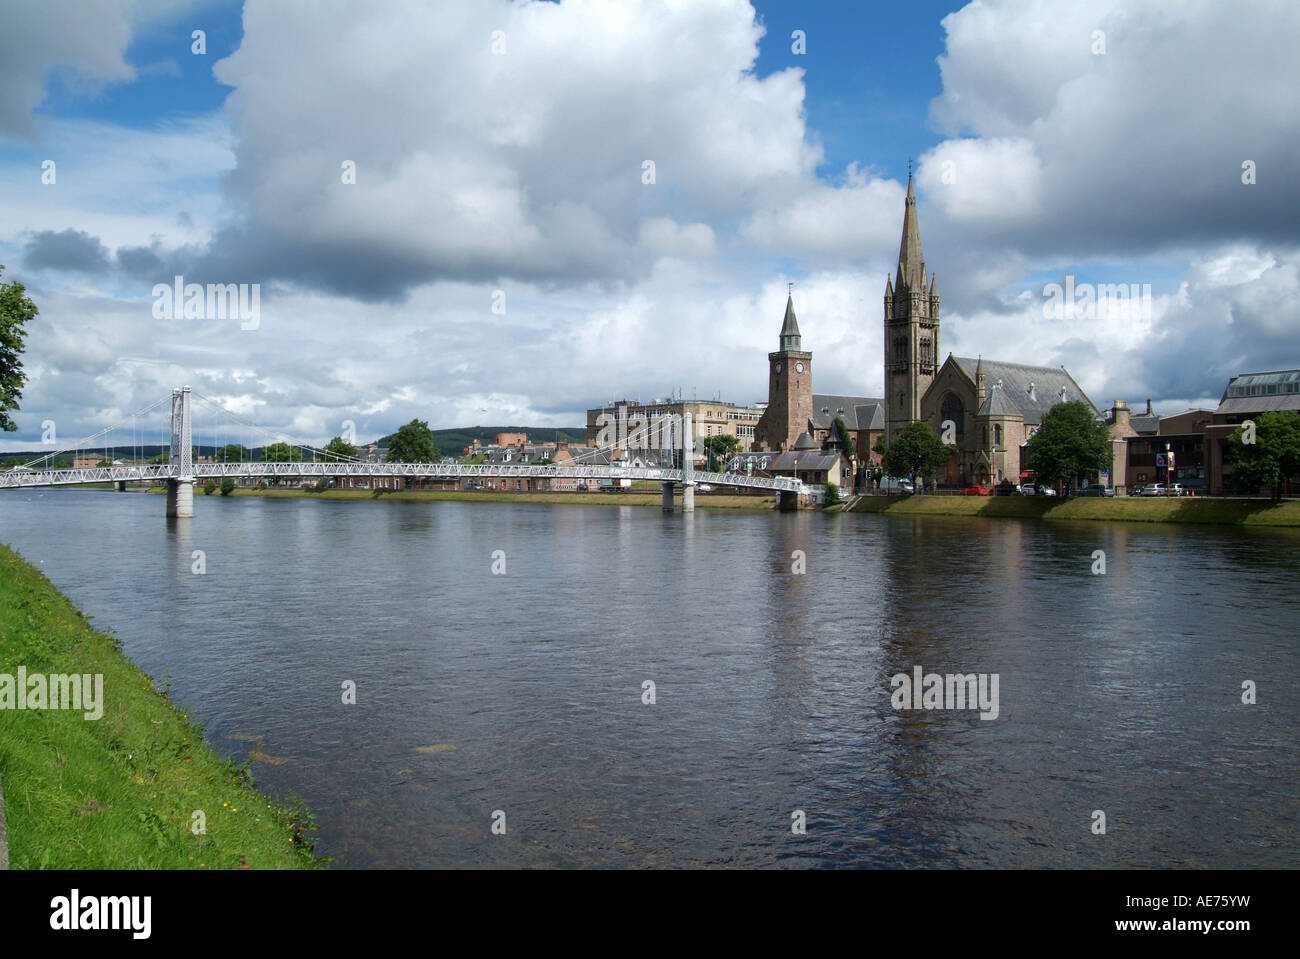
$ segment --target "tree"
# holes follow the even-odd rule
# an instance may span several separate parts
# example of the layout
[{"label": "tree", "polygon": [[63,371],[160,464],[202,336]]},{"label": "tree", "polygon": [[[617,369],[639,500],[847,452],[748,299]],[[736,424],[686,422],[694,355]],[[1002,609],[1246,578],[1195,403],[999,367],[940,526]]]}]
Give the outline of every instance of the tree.
[{"label": "tree", "polygon": [[828,482],[825,487],[825,498],[824,505],[828,507],[838,505],[843,502],[840,493],[840,489],[837,484]]},{"label": "tree", "polygon": [[1225,462],[1234,468],[1229,481],[1240,492],[1251,492],[1270,487],[1274,499],[1280,499],[1282,482],[1300,475],[1300,412],[1290,411],[1264,412],[1254,418],[1254,442],[1243,442],[1249,435],[1244,426],[1228,436]]},{"label": "tree", "polygon": [[267,462],[302,462],[302,451],[297,447],[292,447],[282,441],[267,446],[264,451],[264,457]]},{"label": "tree", "polygon": [[15,456],[10,456],[5,459],[1,468],[7,470],[17,466],[22,465],[22,460]]},{"label": "tree", "polygon": [[433,433],[426,422],[414,419],[409,423],[402,426],[389,438],[388,461],[398,463],[433,463],[439,461],[440,453],[434,441]]},{"label": "tree", "polygon": [[1030,466],[1035,472],[1036,482],[1051,484],[1061,481],[1076,482],[1099,471],[1111,468],[1112,448],[1106,425],[1097,419],[1091,408],[1080,400],[1055,404],[1043,417],[1041,426],[1034,435],[1029,450]]},{"label": "tree", "polygon": [[828,441],[833,434],[838,440],[841,452],[848,456],[853,456],[854,452],[854,445],[852,441],[844,419],[840,416],[836,416],[832,424],[832,429],[828,435]]},{"label": "tree", "polygon": [[[0,430],[12,432],[17,430],[17,425],[8,415],[9,411],[18,410],[26,377],[21,364],[21,355],[24,349],[25,323],[33,319],[39,312],[32,300],[26,295],[25,286],[16,280],[0,286]],[[5,267],[0,263],[0,277]]]},{"label": "tree", "polygon": [[217,488],[217,485],[214,479],[209,478],[205,483],[203,487],[203,491],[204,495],[212,495]]},{"label": "tree", "polygon": [[170,463],[170,450],[165,450],[155,456],[149,459],[148,463],[152,465],[166,465]]},{"label": "tree", "polygon": [[333,454],[325,458],[330,461],[345,460],[354,460],[358,458],[358,448],[337,436],[330,440],[324,449],[324,453]]},{"label": "tree", "polygon": [[245,447],[239,444],[228,444],[214,453],[214,461],[223,463],[242,462],[248,458],[248,453]]},{"label": "tree", "polygon": [[704,441],[704,445],[708,459],[708,470],[717,471],[718,460],[724,462],[740,449],[741,443],[740,439],[733,435],[724,434],[707,437]]},{"label": "tree", "polygon": [[887,476],[931,478],[951,457],[951,451],[928,425],[922,422],[913,422],[902,428],[895,436],[891,443],[885,444],[883,437],[876,447],[877,452],[883,451],[882,467]]},{"label": "tree", "polygon": [[223,478],[220,487],[220,492],[222,496],[228,496],[233,492],[236,487],[235,480],[231,477],[228,476]]}]

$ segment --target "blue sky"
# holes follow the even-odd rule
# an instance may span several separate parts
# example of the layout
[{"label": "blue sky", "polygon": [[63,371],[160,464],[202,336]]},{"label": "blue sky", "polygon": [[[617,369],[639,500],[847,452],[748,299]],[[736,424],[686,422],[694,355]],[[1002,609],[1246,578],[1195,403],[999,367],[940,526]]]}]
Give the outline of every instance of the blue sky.
[{"label": "blue sky", "polygon": [[[18,0],[0,13],[11,50],[0,66],[0,260],[35,296],[42,313],[30,336],[21,433],[0,438],[0,448],[30,447],[47,417],[82,435],[186,381],[271,428],[322,441],[352,420],[363,435],[380,435],[415,416],[442,427],[489,421],[569,426],[607,398],[696,391],[745,403],[760,399],[789,281],[821,391],[879,396],[882,288],[896,261],[908,157],[915,157],[922,238],[944,300],[941,351],[1069,368],[1097,405],[1152,396],[1165,411],[1215,403],[1228,376],[1251,369],[1294,364],[1300,281],[1300,166],[1293,43],[1300,17],[1294,4],[1260,0],[1254,17],[1199,3],[1174,7],[1151,0],[996,0],[891,4],[641,0],[520,5],[498,0],[433,3],[107,1],[59,21],[37,0]],[[162,324],[151,313],[150,289],[180,273],[197,282],[259,284],[263,319],[256,332],[218,323]],[[1103,315],[1085,324],[1054,324],[1042,314],[1043,290],[1070,273],[1078,283],[1149,283],[1154,301],[1149,316]],[[41,162],[57,159],[58,185],[41,185]],[[206,55],[190,53],[194,28],[206,30]],[[340,185],[341,163],[357,163],[357,183]],[[1241,183],[1243,161],[1258,165],[1257,183]],[[806,54],[792,53],[792,31],[805,30]],[[486,306],[500,292],[510,306],[498,316]],[[645,159],[658,163],[655,183],[642,182]],[[509,49],[490,46],[500,28]]]}]

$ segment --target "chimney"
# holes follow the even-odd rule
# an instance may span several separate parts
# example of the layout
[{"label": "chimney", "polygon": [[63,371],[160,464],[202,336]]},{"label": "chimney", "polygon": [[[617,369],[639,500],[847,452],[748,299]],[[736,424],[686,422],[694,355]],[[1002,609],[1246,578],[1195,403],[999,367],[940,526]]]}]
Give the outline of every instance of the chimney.
[{"label": "chimney", "polygon": [[1127,430],[1130,428],[1130,416],[1131,414],[1126,401],[1120,400],[1116,400],[1113,405],[1112,412],[1112,420],[1114,424]]},{"label": "chimney", "polygon": [[1146,409],[1145,416],[1153,416],[1152,402],[1152,398],[1147,398],[1146,403]]}]

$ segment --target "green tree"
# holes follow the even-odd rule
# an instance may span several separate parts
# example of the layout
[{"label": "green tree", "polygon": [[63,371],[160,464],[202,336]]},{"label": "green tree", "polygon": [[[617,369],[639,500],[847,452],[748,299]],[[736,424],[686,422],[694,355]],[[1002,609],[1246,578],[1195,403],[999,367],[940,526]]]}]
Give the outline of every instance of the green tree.
[{"label": "green tree", "polygon": [[853,455],[855,448],[844,420],[842,416],[836,416],[832,424],[832,429],[828,435],[828,441],[832,435],[839,441],[841,452],[849,456]]},{"label": "green tree", "polygon": [[840,493],[840,489],[837,484],[828,482],[825,487],[825,500],[824,505],[828,507],[840,504],[842,501]]},{"label": "green tree", "polygon": [[165,450],[155,456],[149,459],[148,463],[152,465],[166,465],[170,463],[170,450]]},{"label": "green tree", "polygon": [[22,460],[15,456],[11,456],[6,458],[0,468],[7,470],[17,466],[22,465]]},{"label": "green tree", "polygon": [[336,436],[330,440],[324,449],[324,453],[333,454],[324,458],[329,461],[344,460],[354,460],[358,458],[358,451],[355,446]]},{"label": "green tree", "polygon": [[205,483],[203,487],[203,491],[204,495],[212,495],[217,488],[217,485],[214,479],[209,478]]},{"label": "green tree", "polygon": [[1243,442],[1250,436],[1244,425],[1228,437],[1225,461],[1234,468],[1229,480],[1235,490],[1249,492],[1270,487],[1274,500],[1281,497],[1282,481],[1300,476],[1300,411],[1263,412],[1254,418],[1254,442]]},{"label": "green tree", "polygon": [[214,453],[214,461],[223,463],[242,462],[248,458],[248,452],[246,448],[239,444],[227,444]]},{"label": "green tree", "polygon": [[235,480],[231,477],[228,476],[223,478],[220,487],[220,492],[222,496],[228,496],[233,492],[236,487]]},{"label": "green tree", "polygon": [[707,456],[707,470],[712,471],[718,471],[718,464],[725,461],[740,450],[741,443],[740,439],[734,435],[723,434],[708,437],[703,441]]},{"label": "green tree", "polygon": [[[12,432],[17,430],[17,424],[8,416],[9,411],[18,410],[26,378],[21,361],[25,334],[24,325],[38,314],[38,309],[26,293],[25,286],[16,280],[0,285],[0,430]],[[0,263],[0,277],[5,267]]]},{"label": "green tree", "polygon": [[264,451],[264,458],[266,462],[301,462],[303,458],[301,450],[297,447],[292,447],[282,441],[267,445]]},{"label": "green tree", "polygon": [[1077,485],[1083,479],[1110,467],[1112,462],[1112,447],[1106,425],[1097,419],[1090,407],[1080,400],[1055,404],[1043,417],[1041,426],[1032,438],[1029,449],[1030,466],[1035,472],[1035,481],[1050,484],[1069,480]]},{"label": "green tree", "polygon": [[398,463],[433,463],[439,461],[440,453],[435,443],[433,434],[426,422],[414,419],[409,423],[402,426],[389,438],[388,461]]},{"label": "green tree", "polygon": [[892,443],[885,444],[883,435],[876,445],[876,452],[883,452],[882,467],[885,474],[895,477],[909,477],[930,478],[949,460],[952,452],[929,426],[922,422],[913,422],[904,427],[896,434]]}]

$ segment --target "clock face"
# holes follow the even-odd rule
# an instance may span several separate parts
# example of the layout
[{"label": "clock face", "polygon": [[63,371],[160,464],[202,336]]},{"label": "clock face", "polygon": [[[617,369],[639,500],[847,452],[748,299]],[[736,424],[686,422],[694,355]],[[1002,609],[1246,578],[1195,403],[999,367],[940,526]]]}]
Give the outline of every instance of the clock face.
[{"label": "clock face", "polygon": [[804,364],[801,362],[796,364],[796,372],[800,373],[804,372]]},{"label": "clock face", "polygon": [[782,364],[778,362],[775,366],[775,372],[779,374],[782,370]]}]

